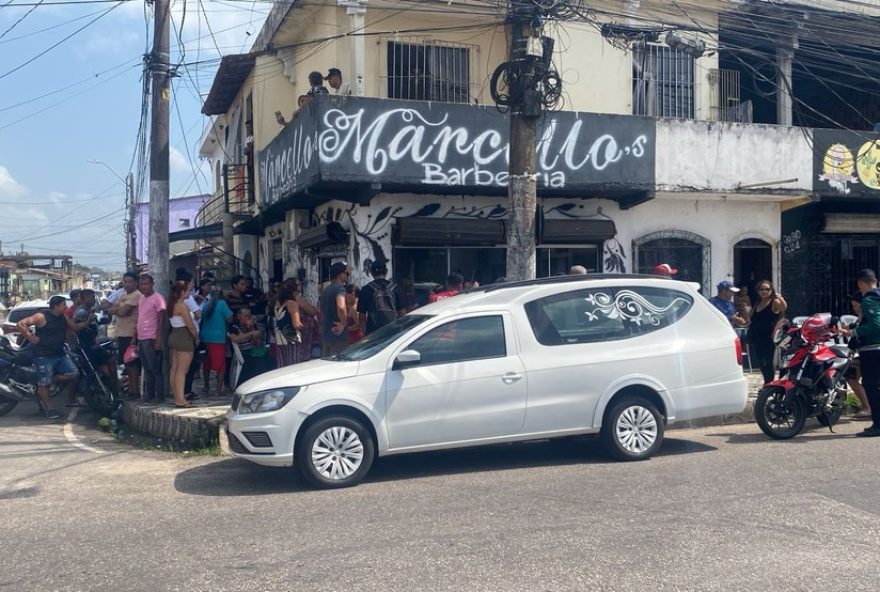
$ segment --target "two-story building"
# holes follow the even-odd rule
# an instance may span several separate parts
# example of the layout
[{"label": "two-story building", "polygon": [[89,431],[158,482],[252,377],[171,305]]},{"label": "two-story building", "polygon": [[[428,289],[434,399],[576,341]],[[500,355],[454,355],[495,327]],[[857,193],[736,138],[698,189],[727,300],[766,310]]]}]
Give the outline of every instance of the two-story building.
[{"label": "two-story building", "polygon": [[[224,251],[232,250],[240,271],[259,270],[262,281],[299,275],[314,292],[335,260],[346,260],[355,269],[354,282],[365,283],[370,260],[387,259],[395,279],[441,282],[452,269],[485,283],[504,275],[507,222],[507,119],[490,98],[491,75],[509,56],[504,16],[493,2],[277,1],[249,54],[224,56],[202,111],[215,117],[203,138],[202,155],[211,158],[217,175],[218,213],[199,222],[206,225],[225,220]],[[793,264],[782,243],[782,222],[817,201],[813,130],[807,126],[844,118],[844,104],[872,105],[860,88],[844,88],[835,99],[817,92],[806,73],[811,67],[827,69],[828,51],[818,52],[831,24],[854,26],[874,16],[876,10],[860,7],[858,16],[823,6],[764,1],[672,3],[656,0],[591,2],[584,18],[547,24],[545,33],[555,40],[553,63],[563,82],[564,107],[542,116],[538,149],[537,275],[564,274],[573,263],[603,272],[649,272],[661,261],[678,268],[680,278],[699,282],[708,296],[718,281],[729,278],[751,287],[760,279],[782,280]],[[317,97],[297,111],[298,99],[309,90],[308,73],[341,69],[344,92]],[[840,59],[835,77],[868,66]],[[853,47],[837,47],[834,56],[849,55]],[[864,201],[843,209],[872,210]],[[810,294],[799,294],[807,307]]]}]

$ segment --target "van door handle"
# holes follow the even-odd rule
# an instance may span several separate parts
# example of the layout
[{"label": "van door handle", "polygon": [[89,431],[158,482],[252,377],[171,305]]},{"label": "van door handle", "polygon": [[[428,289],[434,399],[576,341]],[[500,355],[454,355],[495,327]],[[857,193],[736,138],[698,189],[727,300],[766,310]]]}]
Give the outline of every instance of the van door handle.
[{"label": "van door handle", "polygon": [[505,374],[501,377],[503,382],[506,384],[511,384],[523,378],[523,374],[510,372]]}]

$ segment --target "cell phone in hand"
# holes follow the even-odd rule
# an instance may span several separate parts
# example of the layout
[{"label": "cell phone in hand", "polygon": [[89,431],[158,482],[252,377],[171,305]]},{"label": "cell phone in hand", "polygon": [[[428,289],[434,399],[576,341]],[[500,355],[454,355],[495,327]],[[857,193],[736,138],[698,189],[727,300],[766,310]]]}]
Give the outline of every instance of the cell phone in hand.
[{"label": "cell phone in hand", "polygon": [[285,122],[284,118],[281,112],[282,111],[276,111],[275,114],[276,120],[279,124],[283,125]]}]

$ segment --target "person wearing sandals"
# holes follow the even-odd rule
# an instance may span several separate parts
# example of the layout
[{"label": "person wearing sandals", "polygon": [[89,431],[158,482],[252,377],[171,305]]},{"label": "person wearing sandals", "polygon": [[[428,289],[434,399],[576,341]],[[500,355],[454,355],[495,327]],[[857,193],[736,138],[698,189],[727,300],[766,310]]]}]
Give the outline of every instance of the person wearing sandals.
[{"label": "person wearing sandals", "polygon": [[285,285],[279,290],[273,316],[273,331],[275,338],[277,362],[279,368],[305,361],[299,357],[302,351],[299,346],[302,340],[301,332],[303,328],[300,316],[300,308],[292,290]]},{"label": "person wearing sandals", "polygon": [[190,282],[179,279],[172,287],[168,298],[167,309],[171,312],[170,321],[171,331],[168,342],[171,353],[170,381],[174,405],[183,408],[195,406],[185,398],[185,381],[187,372],[192,361],[198,334],[192,315],[185,301],[190,295],[191,291]]}]

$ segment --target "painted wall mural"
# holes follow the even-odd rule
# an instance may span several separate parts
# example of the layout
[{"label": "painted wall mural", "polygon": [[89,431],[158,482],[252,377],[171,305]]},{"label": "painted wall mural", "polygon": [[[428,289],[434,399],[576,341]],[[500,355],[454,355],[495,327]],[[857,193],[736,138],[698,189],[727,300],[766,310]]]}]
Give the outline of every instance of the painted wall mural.
[{"label": "painted wall mural", "polygon": [[815,129],[814,134],[814,190],[821,194],[880,197],[880,133],[843,130],[825,130]]},{"label": "painted wall mural", "polygon": [[[453,190],[480,195],[499,195],[507,185],[509,152],[507,116],[493,108],[444,103],[327,96],[314,101],[259,154],[261,187],[259,204],[264,208],[313,186],[380,183],[385,187],[422,192],[447,192]],[[590,113],[552,112],[542,119],[538,149],[538,188],[541,195],[565,195],[577,191],[630,191],[654,189],[655,122],[648,118]]]},{"label": "painted wall mural", "polygon": [[[426,204],[414,198],[408,203],[399,199],[383,197],[375,199],[372,206],[362,206],[341,202],[333,202],[315,210],[311,223],[312,227],[337,221],[349,230],[351,243],[349,264],[353,270],[352,279],[358,286],[371,280],[369,270],[372,262],[377,260],[392,261],[392,230],[397,219],[412,217],[425,217],[442,219],[503,220],[508,214],[506,206],[489,199],[467,198],[446,198]],[[544,215],[549,218],[590,218],[601,216],[607,218],[600,207],[586,203],[549,200],[545,204]],[[616,238],[605,242],[603,258],[604,271],[611,273],[626,273],[626,256],[622,246]],[[315,264],[300,257],[301,264]]]}]

